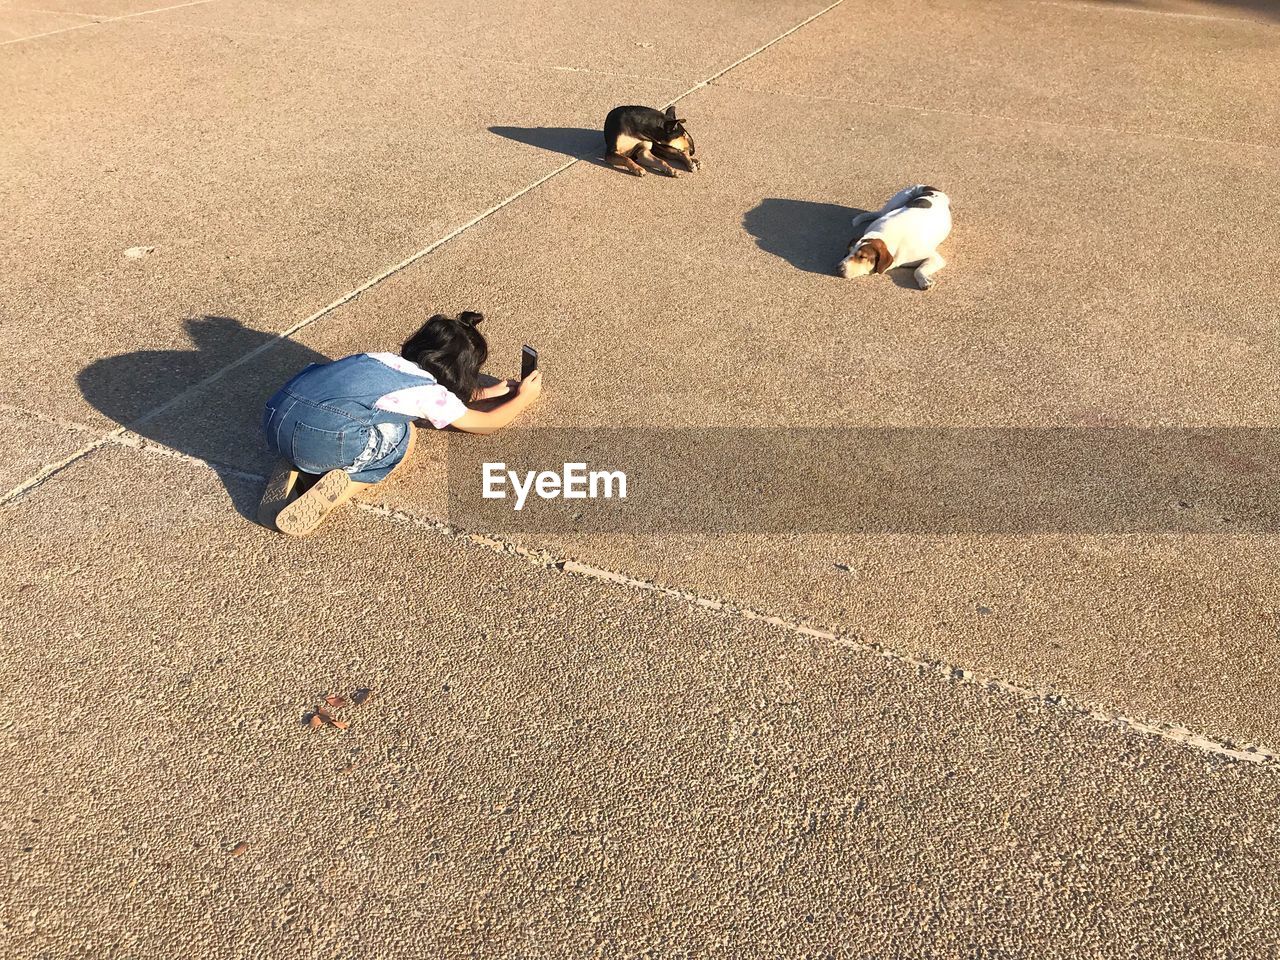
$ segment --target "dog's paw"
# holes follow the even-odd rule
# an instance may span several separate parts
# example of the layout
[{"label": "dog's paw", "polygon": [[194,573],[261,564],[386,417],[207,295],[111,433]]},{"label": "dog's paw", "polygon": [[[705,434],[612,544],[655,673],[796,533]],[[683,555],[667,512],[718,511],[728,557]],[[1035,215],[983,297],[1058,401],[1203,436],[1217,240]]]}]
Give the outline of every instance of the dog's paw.
[{"label": "dog's paw", "polygon": [[932,278],[921,276],[917,276],[916,279],[919,290],[929,290],[935,285],[936,281]]},{"label": "dog's paw", "polygon": [[638,177],[642,177],[646,175],[646,171],[642,169],[636,169],[629,171],[633,176]]},{"label": "dog's paw", "polygon": [[689,158],[690,168],[691,166],[691,172],[696,172],[700,171],[701,166],[701,162],[697,159]]}]

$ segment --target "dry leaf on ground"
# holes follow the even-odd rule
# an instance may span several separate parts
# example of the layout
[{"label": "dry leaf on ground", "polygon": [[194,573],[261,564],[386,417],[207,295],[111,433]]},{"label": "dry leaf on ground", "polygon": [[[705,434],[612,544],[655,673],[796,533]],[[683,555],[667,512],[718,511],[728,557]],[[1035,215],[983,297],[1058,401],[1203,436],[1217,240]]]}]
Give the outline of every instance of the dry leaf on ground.
[{"label": "dry leaf on ground", "polygon": [[336,719],[325,706],[317,705],[310,713],[304,716],[304,720],[312,730],[317,729],[323,726],[332,726],[340,730],[347,730],[351,722]]}]

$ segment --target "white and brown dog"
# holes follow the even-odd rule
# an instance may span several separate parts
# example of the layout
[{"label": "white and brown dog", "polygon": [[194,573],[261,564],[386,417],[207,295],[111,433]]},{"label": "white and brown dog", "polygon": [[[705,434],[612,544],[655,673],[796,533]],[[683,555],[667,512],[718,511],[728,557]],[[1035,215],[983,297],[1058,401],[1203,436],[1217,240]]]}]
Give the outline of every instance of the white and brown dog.
[{"label": "white and brown dog", "polygon": [[891,268],[915,266],[914,277],[920,289],[927,289],[934,284],[933,276],[947,263],[936,248],[949,236],[952,224],[949,198],[935,187],[916,185],[900,190],[880,211],[864,213],[853,219],[855,234],[849,245],[849,254],[837,266],[837,272],[846,279],[881,272]]}]

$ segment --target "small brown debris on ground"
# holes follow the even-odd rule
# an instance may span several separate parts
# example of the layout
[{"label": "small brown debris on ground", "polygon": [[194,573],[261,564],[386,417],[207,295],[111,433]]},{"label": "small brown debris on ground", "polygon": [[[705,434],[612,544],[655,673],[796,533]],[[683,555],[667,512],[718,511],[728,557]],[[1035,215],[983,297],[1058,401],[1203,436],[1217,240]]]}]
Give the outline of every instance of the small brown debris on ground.
[{"label": "small brown debris on ground", "polygon": [[329,694],[324,697],[322,702],[303,715],[303,722],[313,730],[326,726],[331,726],[341,730],[346,730],[352,725],[350,721],[337,719],[332,712],[340,709],[350,704],[361,705],[369,701],[374,692],[369,688],[359,688],[352,693],[349,699],[337,694]]},{"label": "small brown debris on ground", "polygon": [[247,842],[242,841],[238,843],[228,851],[229,855],[233,857],[238,857],[244,854],[248,848]]},{"label": "small brown debris on ground", "polygon": [[359,688],[353,692],[351,698],[353,703],[358,706],[367,702],[372,698],[374,691],[369,688]]},{"label": "small brown debris on ground", "polygon": [[325,706],[317,706],[304,717],[304,722],[313,730],[326,726],[332,726],[343,731],[350,726],[349,722],[336,719]]}]

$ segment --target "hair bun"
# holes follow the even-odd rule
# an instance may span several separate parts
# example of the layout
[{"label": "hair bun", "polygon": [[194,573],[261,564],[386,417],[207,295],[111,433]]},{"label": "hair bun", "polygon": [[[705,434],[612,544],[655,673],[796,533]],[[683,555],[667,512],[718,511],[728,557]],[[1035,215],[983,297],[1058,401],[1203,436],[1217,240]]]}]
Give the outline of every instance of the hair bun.
[{"label": "hair bun", "polygon": [[459,321],[469,326],[474,327],[484,320],[484,314],[473,311],[464,311],[458,317]]}]

